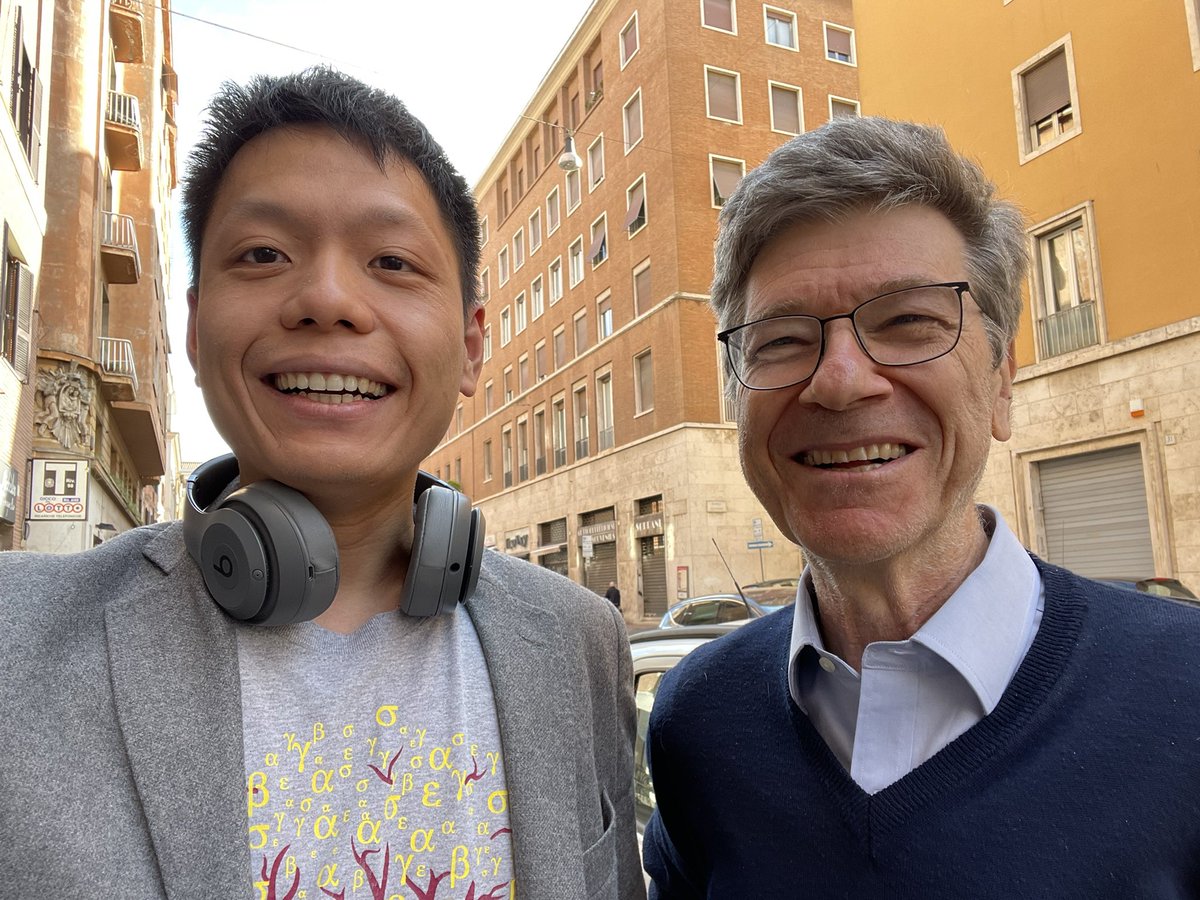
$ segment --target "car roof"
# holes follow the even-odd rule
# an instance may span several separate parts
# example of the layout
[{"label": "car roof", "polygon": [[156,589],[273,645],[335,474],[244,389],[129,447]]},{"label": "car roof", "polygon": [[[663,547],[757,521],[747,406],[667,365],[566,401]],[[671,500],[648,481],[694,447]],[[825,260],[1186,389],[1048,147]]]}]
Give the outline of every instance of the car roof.
[{"label": "car roof", "polygon": [[629,636],[632,656],[636,659],[653,656],[683,656],[700,645],[734,631],[745,622],[738,621],[726,623],[658,628],[634,633]]}]

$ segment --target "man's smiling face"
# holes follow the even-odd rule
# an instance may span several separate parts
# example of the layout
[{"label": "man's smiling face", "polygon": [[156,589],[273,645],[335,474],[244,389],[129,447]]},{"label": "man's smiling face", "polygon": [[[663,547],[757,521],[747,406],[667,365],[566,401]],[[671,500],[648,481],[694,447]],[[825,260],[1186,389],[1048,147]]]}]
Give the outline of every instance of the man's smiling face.
[{"label": "man's smiling face", "polygon": [[[975,534],[973,493],[984,468],[992,437],[1007,439],[1012,367],[1008,360],[995,368],[979,308],[967,293],[963,299],[963,329],[957,348],[939,359],[908,367],[881,367],[863,353],[846,318],[826,325],[824,358],[810,379],[780,391],[742,391],[738,418],[742,464],[749,483],[776,523],[812,556],[833,563],[861,564],[884,561],[914,552],[918,560]],[[756,258],[747,282],[746,321],[787,313],[829,316],[845,313],[894,284],[932,284],[966,279],[965,241],[945,215],[922,205],[879,212],[858,211],[837,222],[796,225],[775,237]]]},{"label": "man's smiling face", "polygon": [[197,290],[189,295],[188,349],[214,422],[240,460],[243,482],[272,477],[307,493],[340,487],[387,495],[394,488],[411,488],[416,469],[444,433],[459,394],[473,395],[482,355],[482,310],[464,316],[457,254],[428,185],[412,166],[391,158],[381,171],[370,153],[324,126],[304,125],[273,129],[248,142],[234,157],[221,182],[203,238]]}]

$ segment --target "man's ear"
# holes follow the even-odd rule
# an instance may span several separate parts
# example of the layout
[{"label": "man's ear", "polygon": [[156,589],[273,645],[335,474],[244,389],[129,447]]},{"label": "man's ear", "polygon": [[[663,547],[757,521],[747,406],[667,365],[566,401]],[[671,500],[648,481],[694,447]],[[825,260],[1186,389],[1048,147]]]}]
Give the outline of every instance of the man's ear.
[{"label": "man's ear", "polygon": [[198,382],[198,350],[197,327],[197,316],[198,296],[196,287],[190,287],[187,292],[188,316],[186,339],[186,352],[193,369],[197,374],[197,384]]},{"label": "man's ear", "polygon": [[468,317],[465,323],[464,345],[465,351],[462,378],[460,384],[460,392],[463,396],[470,397],[476,393],[478,379],[482,368],[483,346],[483,333],[485,317],[485,309],[479,305]]},{"label": "man's ear", "polygon": [[1007,441],[1011,436],[1011,410],[1014,378],[1016,370],[1015,353],[1015,342],[1010,342],[1006,348],[1004,357],[997,369],[998,386],[992,415],[992,435],[996,440]]}]

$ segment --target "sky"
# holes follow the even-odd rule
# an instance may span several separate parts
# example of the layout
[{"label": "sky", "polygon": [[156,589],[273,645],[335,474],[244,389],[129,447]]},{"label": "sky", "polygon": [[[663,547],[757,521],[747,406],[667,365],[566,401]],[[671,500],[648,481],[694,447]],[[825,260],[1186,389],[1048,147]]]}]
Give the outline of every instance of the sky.
[{"label": "sky", "polygon": [[[474,185],[591,3],[587,0],[521,0],[516,4],[469,0],[453,3],[422,0],[175,0],[172,5],[173,62],[179,85],[177,116],[180,173],[185,172],[187,155],[201,129],[207,101],[225,79],[242,82],[258,73],[283,74],[319,64],[328,64],[398,95],[432,132],[470,184]],[[176,397],[172,428],[179,433],[183,461],[201,461],[228,450],[209,420],[185,351],[188,265],[177,220],[172,237],[171,277],[167,304],[171,370]]]}]

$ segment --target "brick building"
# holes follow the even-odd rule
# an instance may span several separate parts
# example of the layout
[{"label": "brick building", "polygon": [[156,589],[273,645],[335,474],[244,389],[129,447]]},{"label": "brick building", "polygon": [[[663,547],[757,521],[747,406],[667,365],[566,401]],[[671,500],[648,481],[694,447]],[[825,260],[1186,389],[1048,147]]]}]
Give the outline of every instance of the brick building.
[{"label": "brick building", "polygon": [[[791,135],[857,109],[857,49],[849,1],[751,3],[741,0],[596,0],[567,42],[475,188],[483,220],[482,284],[486,302],[485,362],[477,396],[463,400],[448,434],[425,466],[462,486],[487,515],[489,544],[568,575],[600,593],[616,580],[631,623],[657,617],[675,597],[733,590],[717,545],[742,583],[798,573],[800,552],[781,537],[745,485],[737,462],[736,433],[722,398],[722,376],[707,297],[718,208],[743,174]],[[573,172],[559,166],[568,137],[580,160]]]},{"label": "brick building", "polygon": [[861,70],[863,112],[939,123],[956,146],[977,158],[1005,195],[1025,211],[1033,263],[1017,350],[1019,369],[1014,388],[1014,438],[993,451],[980,495],[1002,509],[1028,547],[1085,575],[1176,576],[1195,589],[1200,583],[1200,256],[1195,247],[1200,197],[1200,6],[1197,0],[1166,0],[1151,7],[1108,0],[995,0],[991,2],[855,0],[858,45],[872,65]]}]

